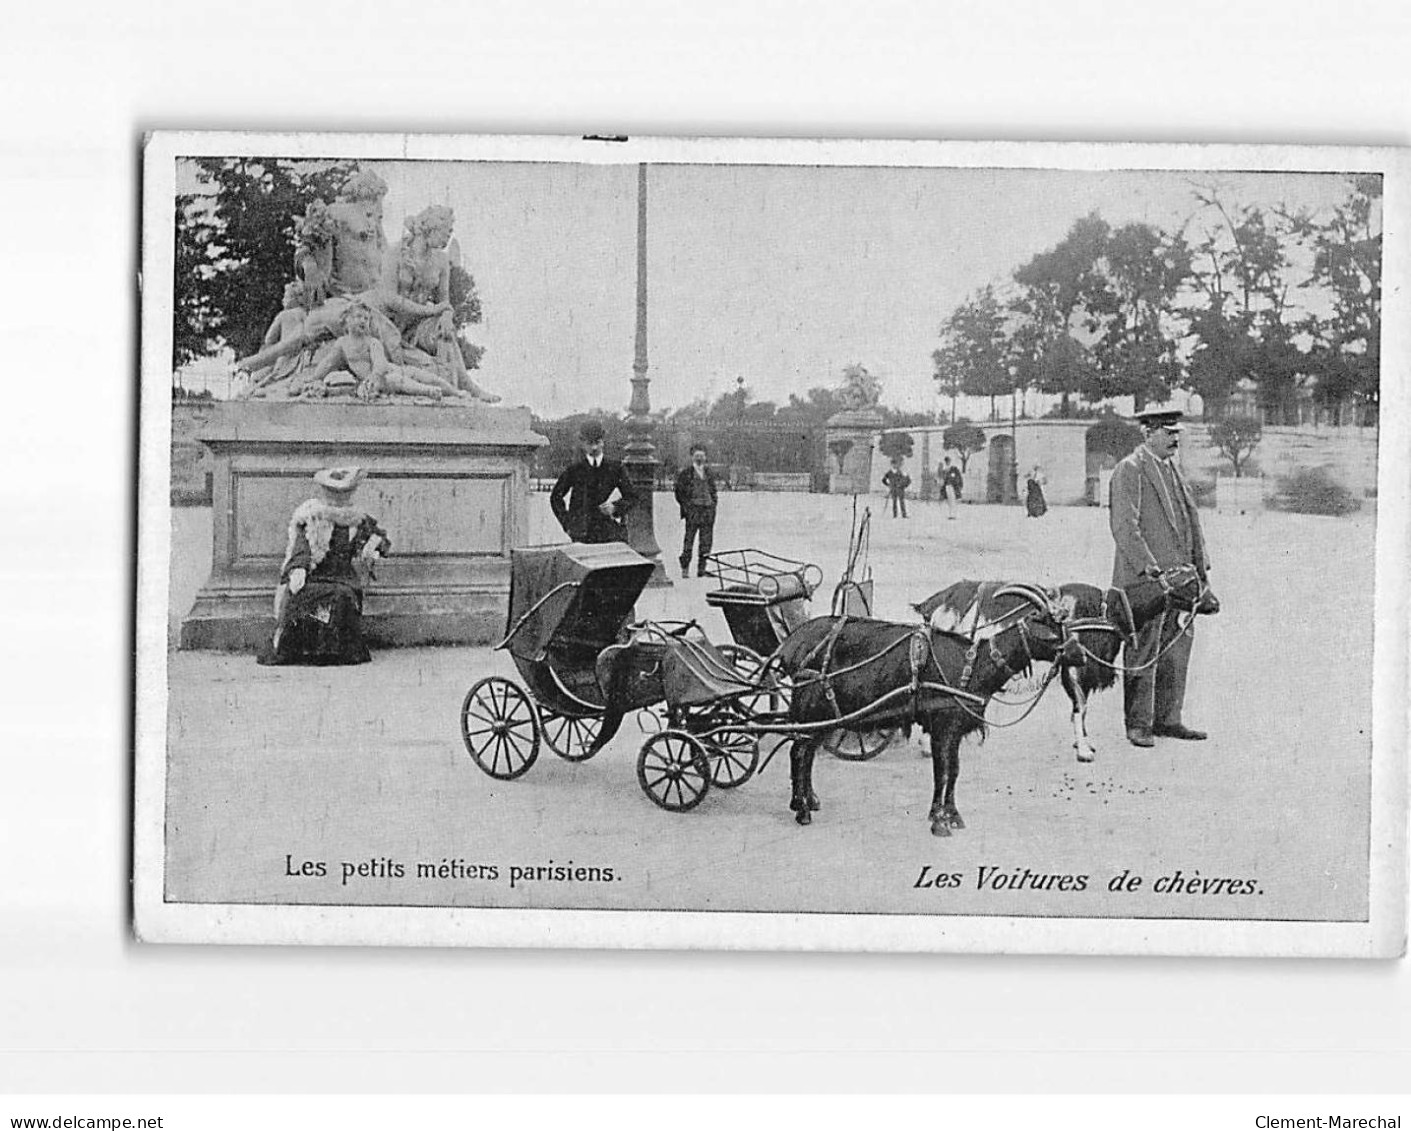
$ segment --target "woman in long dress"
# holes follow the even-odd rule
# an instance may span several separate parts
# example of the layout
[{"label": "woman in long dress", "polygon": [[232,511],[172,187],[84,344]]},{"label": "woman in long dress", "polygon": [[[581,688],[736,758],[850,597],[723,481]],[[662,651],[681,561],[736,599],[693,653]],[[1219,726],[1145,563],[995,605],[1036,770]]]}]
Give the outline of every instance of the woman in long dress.
[{"label": "woman in long dress", "polygon": [[1041,517],[1047,512],[1047,506],[1043,490],[1045,478],[1040,468],[1036,465],[1028,474],[1027,479],[1026,502],[1026,509],[1029,517]]},{"label": "woman in long dress", "polygon": [[390,540],[374,519],[352,503],[352,494],[365,473],[357,467],[320,470],[314,477],[322,496],[304,501],[295,511],[290,522],[289,541],[276,599],[276,631],[259,657],[260,664],[360,664],[372,659],[360,629],[364,588],[374,560],[390,551]]}]

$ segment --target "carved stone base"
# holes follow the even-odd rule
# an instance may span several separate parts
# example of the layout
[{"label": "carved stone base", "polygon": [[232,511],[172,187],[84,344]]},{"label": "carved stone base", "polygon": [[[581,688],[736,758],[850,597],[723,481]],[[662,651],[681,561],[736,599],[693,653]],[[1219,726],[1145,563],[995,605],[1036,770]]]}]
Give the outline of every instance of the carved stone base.
[{"label": "carved stone base", "polygon": [[531,431],[528,409],[482,406],[444,407],[239,402],[220,404],[200,437],[213,455],[213,570],[181,628],[181,648],[254,650],[273,632],[273,596],[287,546],[289,517],[298,503],[319,493],[310,476],[321,467],[356,464],[369,470],[354,500],[387,530],[394,546],[365,595],[364,629],[373,645],[396,645],[497,642],[503,632],[508,598],[510,548],[526,541],[529,463],[535,449],[548,441]]}]

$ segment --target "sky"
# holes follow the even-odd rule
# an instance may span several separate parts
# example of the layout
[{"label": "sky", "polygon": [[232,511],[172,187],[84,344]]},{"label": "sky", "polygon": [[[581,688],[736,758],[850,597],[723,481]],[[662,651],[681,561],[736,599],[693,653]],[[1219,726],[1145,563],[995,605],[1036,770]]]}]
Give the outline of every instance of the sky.
[{"label": "sky", "polygon": [[[944,317],[979,286],[1003,283],[1015,268],[1060,241],[1076,219],[1095,210],[1113,226],[1142,220],[1172,230],[1190,221],[1194,232],[1213,219],[1192,196],[1192,186],[1217,184],[1226,202],[1321,209],[1344,199],[1346,180],[1329,173],[1134,172],[736,165],[652,165],[648,172],[649,377],[653,408],[671,408],[730,390],[742,375],[756,399],[785,400],[814,386],[836,384],[847,364],[860,363],[883,379],[886,404],[925,411],[939,407],[930,361]],[[635,308],[636,166],[549,163],[368,161],[390,185],[383,216],[389,243],[400,238],[404,218],[431,202],[455,209],[457,245],[482,299],[484,321],[467,335],[487,349],[479,376],[483,385],[546,416],[627,405],[633,361]]]}]

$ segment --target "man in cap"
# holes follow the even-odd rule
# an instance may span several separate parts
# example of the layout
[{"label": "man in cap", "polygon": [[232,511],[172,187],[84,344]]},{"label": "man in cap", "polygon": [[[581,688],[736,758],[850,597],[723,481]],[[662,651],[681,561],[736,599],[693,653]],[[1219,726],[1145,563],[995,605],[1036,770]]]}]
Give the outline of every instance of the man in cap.
[{"label": "man in cap", "polygon": [[677,475],[674,485],[674,493],[685,528],[681,554],[679,560],[683,578],[689,577],[693,543],[698,547],[698,576],[706,576],[706,559],[711,554],[713,543],[713,530],[718,504],[718,488],[714,476],[707,463],[707,451],[703,444],[695,443],[690,448],[691,464]]},{"label": "man in cap", "polygon": [[[1113,585],[1121,589],[1179,566],[1193,565],[1203,582],[1210,565],[1193,494],[1176,462],[1182,412],[1152,411],[1136,415],[1144,434],[1143,444],[1116,465],[1111,481],[1109,521],[1116,546]],[[1128,740],[1137,747],[1153,747],[1154,736],[1203,741],[1207,735],[1182,723],[1182,708],[1193,637],[1193,620],[1182,632],[1177,614],[1170,612],[1148,624],[1138,636],[1135,654],[1127,659],[1127,667],[1142,669],[1123,674],[1125,721]]]},{"label": "man in cap", "polygon": [[604,456],[605,431],[600,421],[588,420],[578,430],[582,455],[560,475],[551,492],[550,505],[556,519],[572,541],[580,543],[626,542],[627,534],[623,516],[637,500],[623,463]]}]

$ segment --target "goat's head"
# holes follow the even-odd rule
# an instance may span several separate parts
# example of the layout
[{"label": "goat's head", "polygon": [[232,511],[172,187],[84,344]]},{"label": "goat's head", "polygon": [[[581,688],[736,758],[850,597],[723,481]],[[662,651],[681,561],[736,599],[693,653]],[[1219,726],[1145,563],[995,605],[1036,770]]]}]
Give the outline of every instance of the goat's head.
[{"label": "goat's head", "polygon": [[1020,630],[1026,633],[1026,637],[1033,659],[1075,666],[1083,662],[1083,653],[1076,638],[1069,629],[1070,609],[1057,591],[1043,589],[1027,583],[1010,583],[995,592],[995,597],[1010,596],[1017,597],[1033,609],[1023,615],[1019,622]]}]

